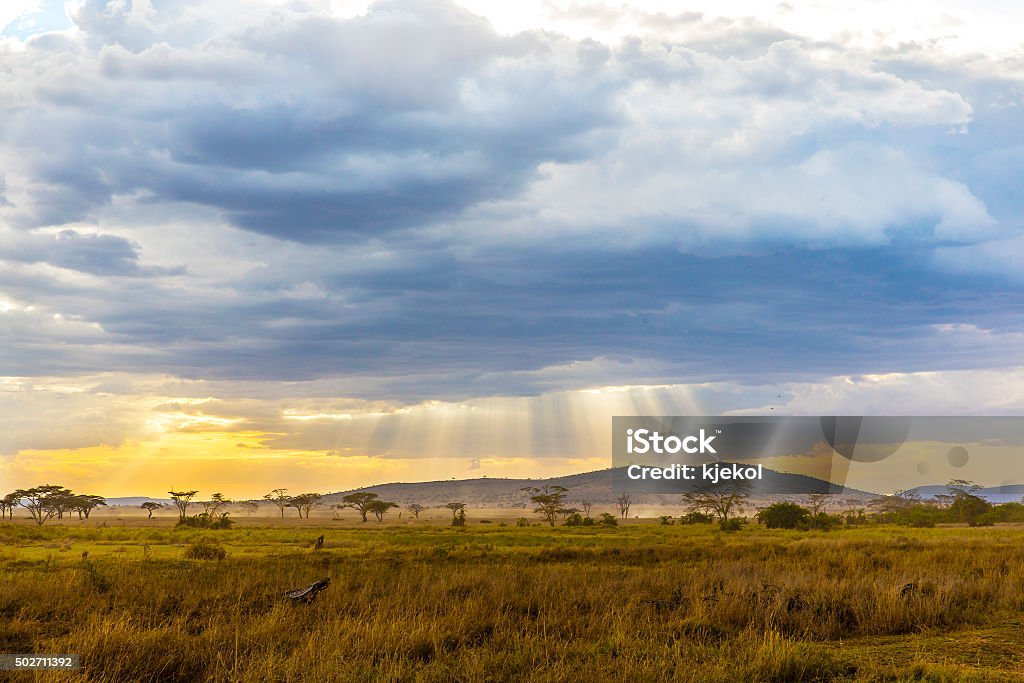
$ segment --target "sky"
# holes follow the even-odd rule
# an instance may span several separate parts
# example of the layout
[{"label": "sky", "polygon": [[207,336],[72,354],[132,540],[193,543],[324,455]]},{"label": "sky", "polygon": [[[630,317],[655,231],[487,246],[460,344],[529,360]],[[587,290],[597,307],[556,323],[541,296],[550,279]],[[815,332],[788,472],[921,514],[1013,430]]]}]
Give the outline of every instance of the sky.
[{"label": "sky", "polygon": [[[420,1],[207,3],[178,0],[15,0],[0,8],[0,466],[0,489],[55,483],[102,495],[161,495],[172,486],[251,498],[276,487],[327,492],[388,481],[557,475],[609,467],[611,415],[731,414],[1024,415],[1024,52],[1019,38],[1024,6],[1009,2],[703,2]],[[850,484],[881,491],[937,482],[917,471],[865,473]],[[1010,463],[975,478],[989,486],[1024,479]]]}]

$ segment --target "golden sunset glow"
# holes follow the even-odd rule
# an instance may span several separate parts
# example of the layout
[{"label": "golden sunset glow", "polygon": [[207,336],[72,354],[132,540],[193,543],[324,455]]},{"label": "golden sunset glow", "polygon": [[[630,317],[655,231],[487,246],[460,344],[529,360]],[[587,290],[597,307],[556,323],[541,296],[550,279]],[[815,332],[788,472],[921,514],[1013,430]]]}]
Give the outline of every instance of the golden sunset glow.
[{"label": "golden sunset glow", "polygon": [[[10,489],[49,482],[111,496],[162,495],[173,485],[251,498],[276,486],[325,492],[387,482],[480,477],[542,477],[610,467],[611,417],[693,415],[1012,415],[1024,413],[1021,194],[1010,180],[1022,175],[1020,5],[995,1],[815,2],[528,0],[334,0],[231,3],[13,0],[0,7],[0,80],[8,101],[0,107],[0,486]],[[907,462],[895,468],[849,468],[848,481],[875,491],[930,484],[950,472]],[[1022,479],[1008,462],[1008,472],[979,472],[978,480]],[[799,453],[787,465],[807,467]]]}]

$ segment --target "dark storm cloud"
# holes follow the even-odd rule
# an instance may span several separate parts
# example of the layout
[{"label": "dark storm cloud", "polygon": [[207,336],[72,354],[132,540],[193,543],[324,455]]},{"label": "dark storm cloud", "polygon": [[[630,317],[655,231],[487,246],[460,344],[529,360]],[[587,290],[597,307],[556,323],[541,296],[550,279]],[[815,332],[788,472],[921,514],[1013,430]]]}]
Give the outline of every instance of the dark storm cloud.
[{"label": "dark storm cloud", "polygon": [[[700,27],[696,39],[670,43],[635,38],[613,46],[538,32],[507,36],[454,4],[435,2],[380,2],[362,17],[343,19],[295,7],[225,16],[186,12],[184,3],[160,3],[144,22],[116,3],[87,2],[75,17],[81,32],[33,39],[22,53],[5,54],[2,147],[8,166],[0,276],[3,375],[51,375],[117,370],[201,379],[299,381],[341,378],[346,395],[400,400],[536,392],[609,383],[784,380],[844,374],[995,367],[1022,363],[1020,287],[1000,259],[1017,236],[1021,193],[1000,167],[1017,168],[1019,120],[986,105],[1013,91],[1013,81],[900,66],[882,70],[872,55],[811,44],[755,22],[715,22],[688,15],[679,22]],[[965,249],[982,249],[992,270],[964,274]]]},{"label": "dark storm cloud", "polygon": [[[318,13],[280,10],[259,24],[234,30],[194,48],[172,10],[162,31],[127,21],[117,7],[90,2],[75,17],[94,53],[85,52],[72,79],[66,67],[42,70],[31,89],[44,108],[30,116],[11,112],[16,124],[8,136],[24,146],[56,129],[55,148],[29,158],[29,170],[43,183],[30,192],[32,209],[22,220],[30,225],[47,225],[85,218],[119,194],[142,193],[147,200],[192,202],[219,209],[237,226],[280,238],[306,242],[330,242],[410,227],[458,214],[464,207],[517,193],[544,162],[566,162],[592,153],[601,141],[600,130],[617,125],[615,77],[590,69],[565,40],[535,36],[499,36],[485,20],[448,3],[381,2],[362,18],[338,19]],[[37,68],[67,49],[34,43]],[[82,90],[83,83],[95,83],[91,94]]]}]

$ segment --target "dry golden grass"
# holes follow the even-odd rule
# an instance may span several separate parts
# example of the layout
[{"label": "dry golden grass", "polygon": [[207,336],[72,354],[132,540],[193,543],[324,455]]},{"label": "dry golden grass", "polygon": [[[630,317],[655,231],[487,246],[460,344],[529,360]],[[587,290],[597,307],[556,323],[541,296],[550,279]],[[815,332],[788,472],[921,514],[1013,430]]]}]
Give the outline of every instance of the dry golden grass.
[{"label": "dry golden grass", "polygon": [[[213,533],[154,527],[60,527],[0,526],[5,551],[0,552],[0,652],[78,653],[85,667],[77,674],[47,673],[44,680],[141,681],[529,680],[544,681],[631,681],[1024,680],[1024,528],[906,530],[888,527],[818,533],[775,532],[753,529],[727,535],[709,527],[633,525],[616,529],[520,528],[478,525],[462,531],[441,526],[337,528],[325,523],[319,529],[251,526]],[[330,577],[333,585],[309,606],[288,604],[281,593],[324,576]],[[201,537],[220,540],[228,556],[221,562],[183,559],[188,545]],[[313,551],[312,542],[321,531],[328,538],[323,550]]]}]

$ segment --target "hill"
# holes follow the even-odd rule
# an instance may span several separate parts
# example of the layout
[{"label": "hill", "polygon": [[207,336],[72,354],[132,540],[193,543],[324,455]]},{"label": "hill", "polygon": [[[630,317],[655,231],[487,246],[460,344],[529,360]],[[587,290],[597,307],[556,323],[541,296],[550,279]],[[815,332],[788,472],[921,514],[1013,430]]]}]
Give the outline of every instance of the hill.
[{"label": "hill", "polygon": [[[452,501],[464,502],[473,507],[518,508],[528,505],[528,494],[521,489],[528,487],[562,486],[570,490],[569,498],[574,501],[588,500],[596,504],[612,504],[617,496],[613,491],[613,477],[624,477],[625,468],[603,470],[544,479],[479,478],[464,480],[446,480],[412,483],[389,483],[324,495],[324,502],[328,504],[340,503],[343,496],[357,491],[374,492],[383,499],[406,503],[417,503],[430,507],[443,505]],[[803,475],[779,472],[765,468],[763,479],[752,488],[751,494],[756,497],[788,495],[793,496],[815,492],[828,493],[860,498],[871,498],[878,494],[848,488]],[[689,489],[690,483],[662,481],[657,493],[631,494],[634,504],[672,504],[678,502],[678,495]]]},{"label": "hill", "polygon": [[173,502],[169,499],[164,499],[148,497],[134,496],[126,496],[124,497],[115,497],[106,499],[108,506],[124,506],[137,507],[145,502],[150,501],[170,506]]},{"label": "hill", "polygon": [[[1024,496],[1024,485],[1016,484],[982,488],[977,495],[994,504],[1000,504],[1010,502],[1020,502]],[[922,498],[926,499],[941,495],[949,494],[947,487],[943,485],[919,486],[910,490],[916,493]]]}]

